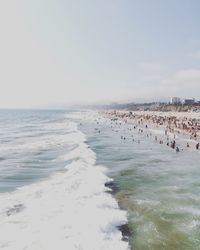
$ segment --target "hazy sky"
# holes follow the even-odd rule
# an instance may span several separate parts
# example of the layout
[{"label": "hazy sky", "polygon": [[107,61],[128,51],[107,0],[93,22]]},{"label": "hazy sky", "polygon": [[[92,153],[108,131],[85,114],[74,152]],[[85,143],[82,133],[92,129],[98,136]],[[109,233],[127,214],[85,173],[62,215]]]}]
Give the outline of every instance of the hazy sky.
[{"label": "hazy sky", "polygon": [[149,98],[157,96],[167,97],[171,96],[190,97],[200,98],[200,0],[77,0],[0,0],[0,107],[22,107],[70,104],[75,103],[109,102],[131,100],[142,97]]}]

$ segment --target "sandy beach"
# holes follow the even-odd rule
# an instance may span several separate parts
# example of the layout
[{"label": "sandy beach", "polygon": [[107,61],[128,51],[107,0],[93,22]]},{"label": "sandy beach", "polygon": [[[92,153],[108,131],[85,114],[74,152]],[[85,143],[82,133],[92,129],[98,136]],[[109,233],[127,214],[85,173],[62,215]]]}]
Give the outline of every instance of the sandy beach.
[{"label": "sandy beach", "polygon": [[152,137],[152,139],[161,144],[165,144],[178,152],[185,149],[190,150],[199,150],[200,136],[200,114],[193,112],[175,112],[143,111],[125,111],[119,110],[115,111],[111,110],[112,111],[105,111],[101,112],[104,116],[108,118],[112,121],[118,122],[122,122],[132,124],[134,129],[138,129],[138,133],[146,133],[146,137]]}]

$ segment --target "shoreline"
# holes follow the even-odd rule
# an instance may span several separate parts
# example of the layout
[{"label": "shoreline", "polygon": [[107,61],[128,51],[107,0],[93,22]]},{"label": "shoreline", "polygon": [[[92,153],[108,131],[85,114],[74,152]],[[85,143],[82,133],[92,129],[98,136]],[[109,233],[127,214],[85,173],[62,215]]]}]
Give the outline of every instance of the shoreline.
[{"label": "shoreline", "polygon": [[100,112],[103,116],[107,118],[113,122],[121,124],[121,122],[126,123],[133,125],[133,128],[138,130],[139,133],[144,133],[145,131],[147,137],[154,137],[155,142],[162,144],[165,144],[173,149],[177,152],[185,150],[199,151],[200,147],[200,113],[171,112],[149,111],[133,111],[135,112],[124,110],[111,110],[105,111],[105,110]]}]

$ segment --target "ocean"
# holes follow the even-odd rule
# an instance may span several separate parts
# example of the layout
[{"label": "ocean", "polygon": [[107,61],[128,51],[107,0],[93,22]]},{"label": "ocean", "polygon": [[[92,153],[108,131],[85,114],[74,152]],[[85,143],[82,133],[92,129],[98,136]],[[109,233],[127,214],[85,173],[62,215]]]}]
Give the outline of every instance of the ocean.
[{"label": "ocean", "polygon": [[0,110],[0,117],[0,249],[19,250],[36,250],[54,249],[113,250],[124,249],[145,250],[176,249],[187,250],[200,249],[200,181],[199,152],[191,151],[176,153],[170,148],[155,142],[152,138],[146,136],[146,132],[141,134],[130,124],[112,122],[108,119],[101,117],[96,111],[52,110]]}]

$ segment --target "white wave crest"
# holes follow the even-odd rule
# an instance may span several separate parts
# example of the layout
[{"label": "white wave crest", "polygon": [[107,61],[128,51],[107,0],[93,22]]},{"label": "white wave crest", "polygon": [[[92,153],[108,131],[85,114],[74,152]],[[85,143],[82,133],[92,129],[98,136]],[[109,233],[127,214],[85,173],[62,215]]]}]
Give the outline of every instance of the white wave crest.
[{"label": "white wave crest", "polygon": [[19,250],[45,250],[66,249],[73,250],[77,249],[82,250],[120,250],[129,249],[127,242],[122,241],[122,235],[117,226],[127,223],[126,213],[119,209],[117,202],[108,192],[109,188],[105,187],[105,183],[112,180],[105,175],[106,168],[95,165],[95,154],[84,141],[86,140],[85,135],[77,130],[75,138],[79,142],[79,146],[67,155],[68,159],[72,159],[72,163],[66,166],[66,171],[61,173],[54,174],[50,179],[21,188],[14,192],[1,194],[0,199],[0,249]]}]

